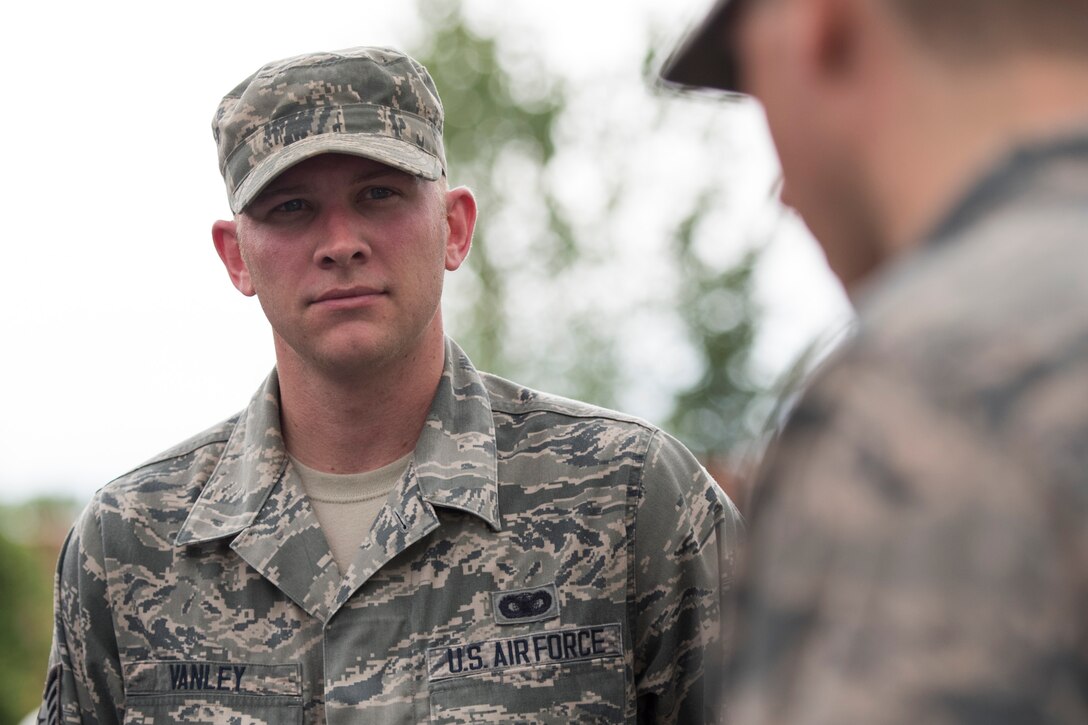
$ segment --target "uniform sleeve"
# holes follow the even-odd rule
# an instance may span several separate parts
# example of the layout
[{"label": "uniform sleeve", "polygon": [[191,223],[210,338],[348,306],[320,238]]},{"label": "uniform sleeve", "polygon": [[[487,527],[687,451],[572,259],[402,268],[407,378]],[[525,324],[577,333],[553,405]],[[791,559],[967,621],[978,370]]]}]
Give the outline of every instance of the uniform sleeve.
[{"label": "uniform sleeve", "polygon": [[749,520],[749,557],[741,581],[737,647],[725,694],[733,721],[753,725],[788,722],[796,725],[1032,722],[1039,723],[1085,721],[1061,716],[1044,701],[1076,703],[1082,699],[1083,655],[1083,595],[1075,591],[1084,576],[1053,523],[1047,482],[1034,476],[973,418],[940,401],[928,400],[924,388],[888,370],[843,369],[815,389],[796,412],[757,489]]},{"label": "uniform sleeve", "polygon": [[120,722],[123,716],[123,690],[112,617],[107,596],[106,572],[100,530],[93,503],[84,512],[68,536],[60,555],[54,593],[54,635],[45,690],[38,718],[40,724],[77,723],[100,725]]},{"label": "uniform sleeve", "polygon": [[742,523],[736,508],[698,462],[678,441],[658,431],[650,442],[635,519],[635,682],[639,723],[676,723],[693,724],[716,722],[717,698],[720,682],[722,599],[731,586],[742,535]]}]

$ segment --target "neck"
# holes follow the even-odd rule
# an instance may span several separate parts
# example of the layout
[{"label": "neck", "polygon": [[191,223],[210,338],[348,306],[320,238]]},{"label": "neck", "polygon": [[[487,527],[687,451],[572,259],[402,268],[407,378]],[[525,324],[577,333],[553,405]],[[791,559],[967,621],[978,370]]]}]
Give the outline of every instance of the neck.
[{"label": "neck", "polygon": [[884,133],[870,133],[869,153],[874,207],[883,224],[880,235],[887,257],[918,245],[980,177],[1016,146],[1088,124],[1088,73],[1084,57],[1069,58],[1015,58],[949,72],[947,64],[937,67],[914,66],[910,80],[903,84],[888,83],[882,117]]},{"label": "neck", "polygon": [[353,473],[375,470],[412,452],[424,424],[440,380],[444,364],[444,339],[439,329],[436,337],[404,357],[380,364],[357,367],[347,374],[317,368],[302,361],[277,339],[277,362],[281,399],[281,424],[287,449],[296,459],[316,470],[332,473]]}]

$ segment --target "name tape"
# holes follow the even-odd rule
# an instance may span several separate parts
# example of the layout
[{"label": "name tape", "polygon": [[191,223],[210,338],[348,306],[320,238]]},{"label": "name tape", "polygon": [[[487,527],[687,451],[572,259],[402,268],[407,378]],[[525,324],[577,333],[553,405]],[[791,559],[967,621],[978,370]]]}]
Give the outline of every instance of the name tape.
[{"label": "name tape", "polygon": [[623,654],[621,630],[618,623],[552,631],[432,648],[427,649],[429,682],[520,667],[561,663],[618,656]]}]

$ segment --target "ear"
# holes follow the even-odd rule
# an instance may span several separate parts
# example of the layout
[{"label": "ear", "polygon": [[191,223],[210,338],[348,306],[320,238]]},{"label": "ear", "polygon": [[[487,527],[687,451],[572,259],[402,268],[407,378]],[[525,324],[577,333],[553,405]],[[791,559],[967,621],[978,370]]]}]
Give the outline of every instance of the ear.
[{"label": "ear", "polygon": [[239,247],[236,221],[219,220],[213,223],[212,234],[214,246],[227,271],[234,286],[246,296],[253,296],[255,292],[249,273]]},{"label": "ear", "polygon": [[471,247],[473,233],[477,216],[477,205],[472,193],[467,187],[459,187],[446,192],[446,218],[448,233],[446,244],[445,265],[446,270],[451,271],[458,269],[467,257]]},{"label": "ear", "polygon": [[822,88],[834,88],[846,83],[849,89],[851,83],[863,69],[867,33],[872,32],[872,0],[814,0],[810,2],[794,3],[800,14],[798,32],[801,52],[811,73],[810,78]]}]

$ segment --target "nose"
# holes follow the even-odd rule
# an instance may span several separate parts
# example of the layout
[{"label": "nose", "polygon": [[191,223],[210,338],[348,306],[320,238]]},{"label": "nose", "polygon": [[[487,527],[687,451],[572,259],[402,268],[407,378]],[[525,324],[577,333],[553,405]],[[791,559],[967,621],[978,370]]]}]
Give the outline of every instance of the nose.
[{"label": "nose", "polygon": [[331,268],[365,263],[370,257],[372,251],[366,235],[365,227],[351,210],[332,207],[324,210],[319,239],[315,249],[315,263],[322,268]]}]

